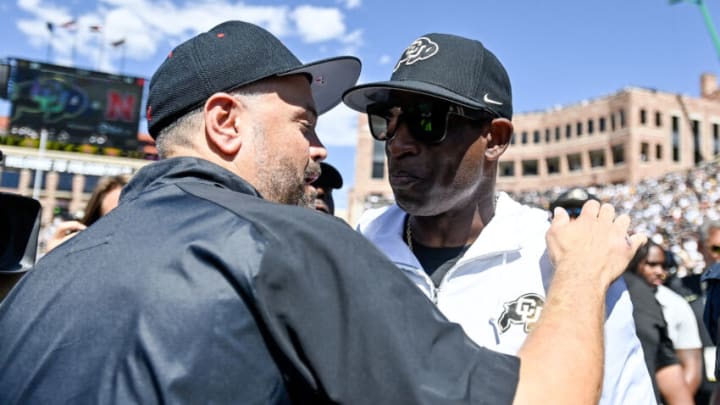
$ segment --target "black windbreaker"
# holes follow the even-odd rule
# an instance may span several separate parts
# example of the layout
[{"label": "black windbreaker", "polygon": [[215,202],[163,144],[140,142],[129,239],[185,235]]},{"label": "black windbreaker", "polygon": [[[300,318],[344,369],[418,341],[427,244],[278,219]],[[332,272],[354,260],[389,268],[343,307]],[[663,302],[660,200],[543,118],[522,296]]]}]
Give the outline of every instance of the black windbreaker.
[{"label": "black windbreaker", "polygon": [[0,305],[0,404],[215,403],[260,404],[296,403],[427,404],[463,403],[510,404],[517,384],[519,359],[476,347],[456,324],[449,323],[416,287],[369,243],[340,220],[313,210],[276,204],[263,200],[252,187],[235,175],[207,161],[191,158],[172,158],[143,167],[123,191],[120,206],[86,230],[46,255]]}]

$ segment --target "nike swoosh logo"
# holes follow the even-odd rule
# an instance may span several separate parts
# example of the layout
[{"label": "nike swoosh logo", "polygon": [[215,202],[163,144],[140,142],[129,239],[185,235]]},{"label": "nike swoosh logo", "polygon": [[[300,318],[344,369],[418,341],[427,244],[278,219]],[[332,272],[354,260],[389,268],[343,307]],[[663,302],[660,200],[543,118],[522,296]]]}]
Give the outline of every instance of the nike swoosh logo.
[{"label": "nike swoosh logo", "polygon": [[490,98],[488,93],[486,93],[483,98],[484,102],[497,105],[503,105],[503,103],[492,99]]}]

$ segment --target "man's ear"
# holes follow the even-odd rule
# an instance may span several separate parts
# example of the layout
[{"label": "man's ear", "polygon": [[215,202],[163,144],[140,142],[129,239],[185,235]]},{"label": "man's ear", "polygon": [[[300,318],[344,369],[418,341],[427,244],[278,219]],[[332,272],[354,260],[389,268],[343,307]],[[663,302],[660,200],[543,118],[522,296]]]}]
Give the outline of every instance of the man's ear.
[{"label": "man's ear", "polygon": [[497,118],[492,120],[487,136],[488,138],[488,142],[485,154],[487,160],[495,161],[498,160],[508,147],[513,133],[513,124],[507,118]]},{"label": "man's ear", "polygon": [[246,106],[239,100],[227,93],[220,92],[212,95],[206,102],[204,106],[204,113],[205,133],[207,141],[211,149],[225,156],[235,156],[242,145],[242,131],[245,126],[241,125],[241,121],[243,114],[246,110]]}]

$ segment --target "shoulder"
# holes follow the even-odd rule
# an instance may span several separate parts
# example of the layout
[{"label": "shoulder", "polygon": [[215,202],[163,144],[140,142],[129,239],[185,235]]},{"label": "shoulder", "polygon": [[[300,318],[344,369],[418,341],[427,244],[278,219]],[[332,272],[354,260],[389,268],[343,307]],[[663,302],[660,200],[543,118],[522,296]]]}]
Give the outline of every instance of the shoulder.
[{"label": "shoulder", "polygon": [[388,206],[366,210],[359,219],[356,230],[365,235],[373,235],[381,232],[391,223],[404,220],[405,213],[401,208],[394,204]]},{"label": "shoulder", "polygon": [[549,212],[537,207],[526,205],[514,200],[506,192],[499,192],[497,199],[496,215],[506,217],[515,217],[524,224],[545,229],[549,227]]}]

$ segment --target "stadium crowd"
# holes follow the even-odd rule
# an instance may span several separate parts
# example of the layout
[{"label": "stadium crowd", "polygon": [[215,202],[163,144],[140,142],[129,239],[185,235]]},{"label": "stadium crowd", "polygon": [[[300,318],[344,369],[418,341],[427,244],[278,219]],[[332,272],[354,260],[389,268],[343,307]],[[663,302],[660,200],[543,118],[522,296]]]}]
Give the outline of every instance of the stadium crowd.
[{"label": "stadium crowd", "polygon": [[[692,273],[701,273],[706,266],[703,257],[698,248],[697,238],[699,229],[706,221],[720,220],[720,173],[717,160],[702,162],[693,169],[669,173],[661,177],[644,179],[636,184],[627,184],[595,185],[587,187],[587,191],[595,195],[603,201],[613,204],[618,210],[631,216],[633,231],[646,233],[654,242],[664,246],[674,254],[678,267],[679,276]],[[512,194],[514,198],[523,203],[547,209],[552,201],[565,190],[561,188],[553,188],[545,191],[517,193]]]}]

